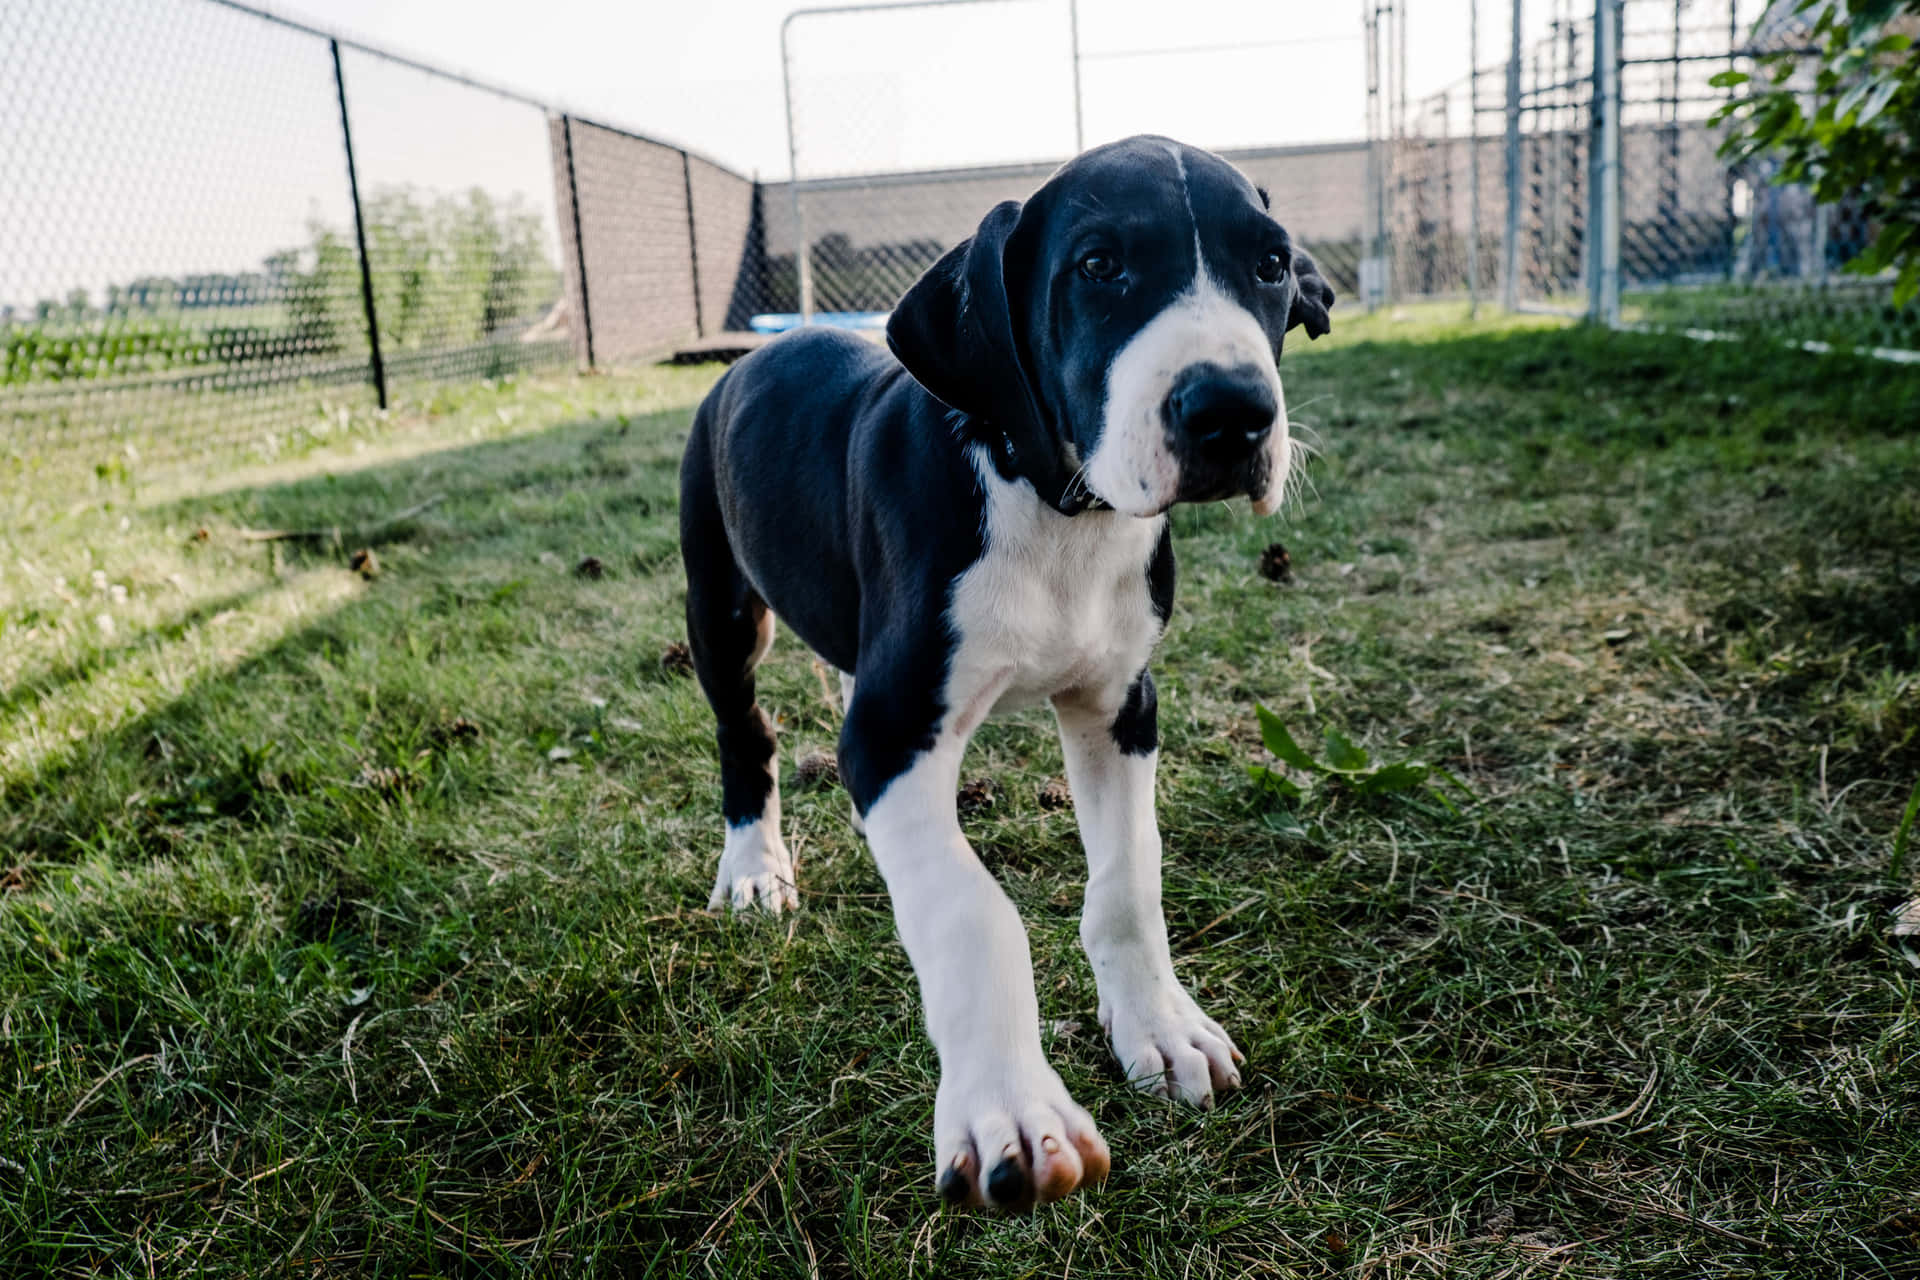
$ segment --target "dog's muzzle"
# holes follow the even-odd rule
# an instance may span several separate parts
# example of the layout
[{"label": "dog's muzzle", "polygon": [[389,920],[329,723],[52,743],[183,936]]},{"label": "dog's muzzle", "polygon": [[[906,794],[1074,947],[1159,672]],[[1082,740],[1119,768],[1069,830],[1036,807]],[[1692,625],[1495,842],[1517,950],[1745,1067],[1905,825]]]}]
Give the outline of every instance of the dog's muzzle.
[{"label": "dog's muzzle", "polygon": [[1209,362],[1190,365],[1176,377],[1162,407],[1168,444],[1181,469],[1179,501],[1203,501],[1244,493],[1257,496],[1265,492],[1271,463],[1268,443],[1278,421],[1278,405],[1269,379],[1251,365],[1224,367]]}]

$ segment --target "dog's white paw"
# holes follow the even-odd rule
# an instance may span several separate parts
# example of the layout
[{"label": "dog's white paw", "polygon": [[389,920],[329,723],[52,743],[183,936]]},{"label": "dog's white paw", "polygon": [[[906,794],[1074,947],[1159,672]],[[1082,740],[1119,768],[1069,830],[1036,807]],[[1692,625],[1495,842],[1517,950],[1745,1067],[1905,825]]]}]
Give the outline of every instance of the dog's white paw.
[{"label": "dog's white paw", "polygon": [[1042,1060],[1023,1066],[989,1066],[962,1074],[943,1070],[935,1108],[936,1182],[940,1196],[949,1203],[1021,1211],[1062,1198],[1077,1189],[1104,1181],[1110,1169],[1110,1152],[1089,1114],[1071,1099],[1056,1072]]},{"label": "dog's white paw", "polygon": [[708,909],[717,910],[730,905],[735,911],[756,907],[777,916],[784,909],[797,909],[799,904],[793,859],[775,827],[763,820],[736,827],[729,825]]},{"label": "dog's white paw", "polygon": [[1139,999],[1103,1001],[1099,1017],[1115,1056],[1136,1088],[1210,1109],[1216,1093],[1242,1084],[1237,1065],[1246,1059],[1219,1024],[1203,1012],[1189,994],[1175,982],[1156,983],[1151,995]]}]

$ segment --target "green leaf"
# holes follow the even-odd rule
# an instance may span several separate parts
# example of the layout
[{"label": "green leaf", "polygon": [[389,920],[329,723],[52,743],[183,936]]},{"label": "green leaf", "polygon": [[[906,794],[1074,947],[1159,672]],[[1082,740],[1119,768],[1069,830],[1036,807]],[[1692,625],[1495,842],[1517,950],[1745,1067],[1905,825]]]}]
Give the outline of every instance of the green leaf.
[{"label": "green leaf", "polygon": [[1322,772],[1324,768],[1296,743],[1279,717],[1262,705],[1255,704],[1263,742],[1268,751],[1278,759],[1292,767],[1310,772]]},{"label": "green leaf", "polygon": [[1385,766],[1357,780],[1354,788],[1359,794],[1368,795],[1390,794],[1419,788],[1424,785],[1432,772],[1428,765],[1418,762],[1402,762]]},{"label": "green leaf", "polygon": [[1893,301],[1896,307],[1905,306],[1920,294],[1920,255],[1909,257],[1899,273],[1893,291]]},{"label": "green leaf", "polygon": [[1297,817],[1284,811],[1268,811],[1261,819],[1270,830],[1288,839],[1323,844],[1329,843],[1325,830],[1318,822],[1304,823]]},{"label": "green leaf", "polygon": [[1916,782],[1895,835],[1890,869],[1892,877],[1897,880],[1903,876],[1907,848],[1916,820],[1920,815],[1920,778]]},{"label": "green leaf", "polygon": [[1708,82],[1710,86],[1718,88],[1728,88],[1747,83],[1752,79],[1749,73],[1732,70],[1726,70],[1717,73],[1711,77]]},{"label": "green leaf", "polygon": [[1889,79],[1879,84],[1861,107],[1855,121],[1856,126],[1864,126],[1878,117],[1901,86],[1897,81]]},{"label": "green leaf", "polygon": [[1850,22],[1864,28],[1876,27],[1891,19],[1902,4],[1902,0],[1853,0],[1848,17]]},{"label": "green leaf", "polygon": [[1353,773],[1366,769],[1370,758],[1367,752],[1355,744],[1334,726],[1328,725],[1324,732],[1326,758],[1330,768],[1341,773]]},{"label": "green leaf", "polygon": [[1297,802],[1305,797],[1306,789],[1268,768],[1260,765],[1251,765],[1249,769],[1249,774],[1256,786],[1290,802]]},{"label": "green leaf", "polygon": [[1855,85],[1835,102],[1831,104],[1823,104],[1815,115],[1830,119],[1843,119],[1858,106],[1861,101],[1874,87],[1872,81],[1863,81]]}]

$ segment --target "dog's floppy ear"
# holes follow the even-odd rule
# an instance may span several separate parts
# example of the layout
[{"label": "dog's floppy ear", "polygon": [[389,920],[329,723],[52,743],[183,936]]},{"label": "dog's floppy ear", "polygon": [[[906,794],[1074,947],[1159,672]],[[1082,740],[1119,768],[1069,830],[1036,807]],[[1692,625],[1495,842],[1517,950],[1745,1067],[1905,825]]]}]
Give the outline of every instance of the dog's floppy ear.
[{"label": "dog's floppy ear", "polygon": [[1294,248],[1292,258],[1296,289],[1287,323],[1288,329],[1304,325],[1311,340],[1330,332],[1330,310],[1335,301],[1335,294],[1319,272],[1312,258],[1304,250]]},{"label": "dog's floppy ear", "polygon": [[920,385],[947,405],[993,424],[1017,446],[1030,444],[1039,428],[1039,416],[1017,342],[1007,277],[1008,243],[1019,221],[1023,205],[1007,200],[988,212],[974,235],[951,249],[912,286],[894,308],[887,325],[888,346]]}]

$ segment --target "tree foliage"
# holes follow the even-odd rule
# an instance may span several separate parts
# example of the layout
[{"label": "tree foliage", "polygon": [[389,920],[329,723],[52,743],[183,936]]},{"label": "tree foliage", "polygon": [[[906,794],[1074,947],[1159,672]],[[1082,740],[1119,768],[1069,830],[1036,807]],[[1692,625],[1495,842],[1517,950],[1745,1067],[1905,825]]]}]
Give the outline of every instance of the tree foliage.
[{"label": "tree foliage", "polygon": [[[526,323],[559,292],[559,273],[547,257],[541,218],[518,200],[500,203],[478,187],[462,195],[426,197],[409,187],[377,190],[364,201],[364,222],[382,344],[389,350],[426,350],[476,343],[518,323]],[[364,350],[364,332],[358,256],[349,233],[315,223],[308,254],[289,277],[287,295],[297,329],[322,350]]]},{"label": "tree foliage", "polygon": [[1872,242],[1846,268],[1862,275],[1897,269],[1894,299],[1901,306],[1920,292],[1920,62],[1912,54],[1915,29],[1920,29],[1920,0],[1780,0],[1761,19],[1762,29],[1775,25],[1784,6],[1812,26],[1791,47],[1760,55],[1757,75],[1728,70],[1713,78],[1718,87],[1751,86],[1751,91],[1722,108],[1713,119],[1731,123],[1720,153],[1739,162],[1767,152],[1779,161],[1775,182],[1806,184],[1820,203],[1856,202],[1876,229]]},{"label": "tree foliage", "polygon": [[[364,360],[368,349],[359,259],[351,231],[315,221],[307,244],[270,253],[258,270],[173,277],[145,276],[107,288],[103,305],[96,307],[85,288],[36,303],[29,320],[0,316],[0,386],[157,373],[178,369],[270,362],[293,364]],[[518,198],[502,202],[480,189],[440,196],[399,186],[373,192],[365,202],[364,221],[383,348],[390,352],[450,350],[482,344],[531,324],[560,292],[560,273],[551,261],[542,217]]]}]

